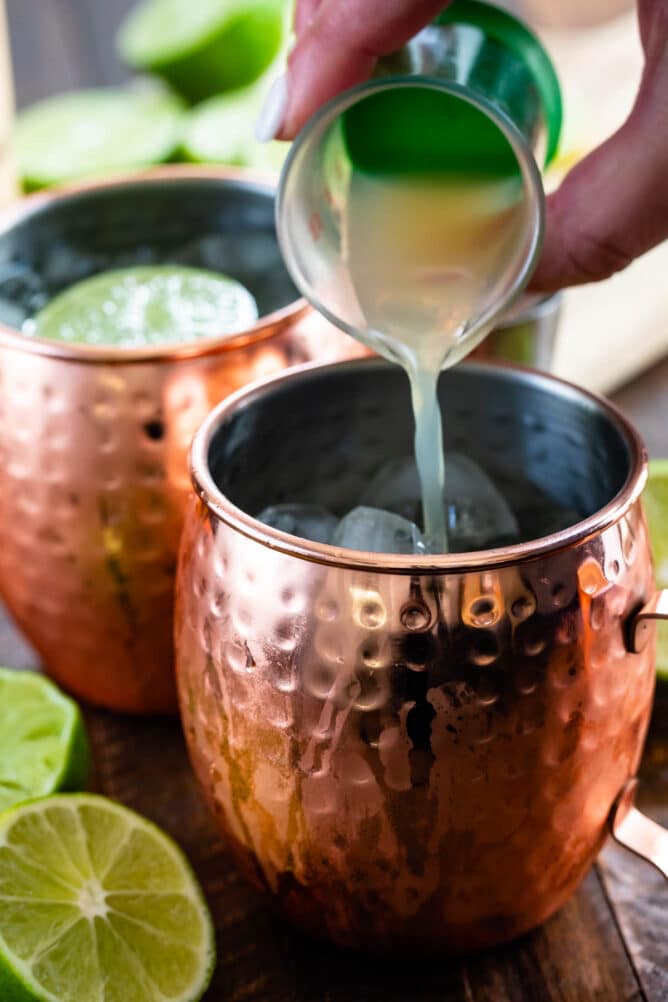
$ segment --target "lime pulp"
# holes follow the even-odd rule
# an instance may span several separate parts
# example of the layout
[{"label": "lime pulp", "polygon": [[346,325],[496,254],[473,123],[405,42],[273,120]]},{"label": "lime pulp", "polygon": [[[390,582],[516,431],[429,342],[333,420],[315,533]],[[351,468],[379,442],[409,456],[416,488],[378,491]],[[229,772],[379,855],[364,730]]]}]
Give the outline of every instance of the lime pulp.
[{"label": "lime pulp", "polygon": [[24,325],[24,333],[65,343],[135,348],[187,342],[232,335],[252,326],[258,318],[257,306],[251,293],[236,280],[214,272],[179,266],[161,265],[137,267],[105,272],[80,282],[61,293]]},{"label": "lime pulp", "polygon": [[188,160],[203,163],[219,163],[251,167],[279,172],[289,149],[289,144],[282,142],[259,143],[254,137],[254,123],[258,116],[267,87],[253,86],[214,97],[195,107],[188,116],[184,130],[183,151]]},{"label": "lime pulp", "polygon": [[182,852],[162,831],[128,809],[96,795],[58,795],[25,804],[0,815],[0,998],[21,1002],[197,1002],[209,983],[214,961],[214,946],[211,920],[199,886]]}]

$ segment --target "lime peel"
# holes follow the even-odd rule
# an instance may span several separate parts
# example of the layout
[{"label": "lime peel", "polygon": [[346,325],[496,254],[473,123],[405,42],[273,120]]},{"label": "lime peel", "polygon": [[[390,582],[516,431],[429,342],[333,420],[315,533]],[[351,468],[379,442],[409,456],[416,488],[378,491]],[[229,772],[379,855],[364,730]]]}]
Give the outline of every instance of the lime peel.
[{"label": "lime peel", "polygon": [[285,12],[282,0],[187,0],[143,0],[128,16],[121,26],[117,41],[118,50],[124,61],[134,68],[159,74],[175,89],[192,102],[204,100],[217,93],[252,83],[268,68],[280,50],[285,31]]},{"label": "lime peel", "polygon": [[82,717],[77,705],[45,677],[34,672],[0,668],[0,811],[31,798],[48,795],[60,790],[76,791],[85,788],[89,767],[90,756]]},{"label": "lime peel", "polygon": [[[649,466],[649,478],[643,497],[644,508],[646,513],[658,587],[668,589],[668,459],[651,459]],[[659,678],[668,682],[668,623],[657,622],[656,668]]]}]

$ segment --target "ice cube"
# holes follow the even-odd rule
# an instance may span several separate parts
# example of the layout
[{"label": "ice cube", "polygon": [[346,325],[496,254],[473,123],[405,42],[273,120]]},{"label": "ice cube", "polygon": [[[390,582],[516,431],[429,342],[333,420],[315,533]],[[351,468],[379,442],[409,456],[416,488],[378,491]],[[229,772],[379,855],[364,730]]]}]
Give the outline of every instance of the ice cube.
[{"label": "ice cube", "polygon": [[282,531],[302,538],[321,543],[330,543],[337,527],[337,518],[322,506],[298,503],[283,503],[267,507],[258,515],[257,519],[272,527]]},{"label": "ice cube", "polygon": [[[483,549],[516,541],[519,537],[519,525],[510,507],[491,479],[476,462],[461,453],[446,452],[444,503],[446,507],[449,549],[454,552]],[[380,468],[360,498],[360,505],[373,505],[414,521],[419,521],[421,506],[419,478],[413,457],[404,457],[389,461]]]},{"label": "ice cube", "polygon": [[457,453],[445,453],[445,494],[449,544],[452,551],[477,550],[511,543],[519,539],[519,524],[505,499],[482,468],[467,456]]},{"label": "ice cube", "polygon": [[417,522],[420,516],[421,508],[420,485],[415,460],[411,457],[400,457],[384,463],[376,473],[359,498],[360,506],[379,508],[399,515],[413,522]]},{"label": "ice cube", "polygon": [[0,297],[9,303],[14,304],[27,316],[42,308],[48,300],[48,290],[41,276],[31,268],[29,264],[22,260],[3,261],[0,265]]},{"label": "ice cube", "polygon": [[358,506],[348,513],[339,523],[332,541],[334,545],[367,552],[409,554],[426,552],[422,537],[416,524],[394,513],[380,509],[366,506]]},{"label": "ice cube", "polygon": [[27,318],[27,312],[20,304],[0,296],[0,323],[20,331]]}]

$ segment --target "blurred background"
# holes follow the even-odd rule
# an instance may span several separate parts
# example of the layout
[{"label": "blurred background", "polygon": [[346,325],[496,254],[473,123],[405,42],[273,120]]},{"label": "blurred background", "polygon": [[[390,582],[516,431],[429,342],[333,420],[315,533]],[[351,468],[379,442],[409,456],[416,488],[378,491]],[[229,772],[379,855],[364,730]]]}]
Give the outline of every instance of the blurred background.
[{"label": "blurred background", "polygon": [[[25,187],[32,188],[62,179],[73,159],[52,136],[58,134],[58,109],[48,112],[47,121],[25,110],[53,95],[76,90],[123,85],[140,76],[140,90],[151,90],[165,118],[160,155],[154,151],[152,160],[173,159],[246,164],[277,172],[285,154],[283,143],[259,148],[252,136],[253,121],[263,95],[284,61],[289,41],[292,0],[248,0],[248,7],[261,5],[264,19],[279,17],[280,35],[259,39],[260,28],[255,31],[252,80],[202,80],[189,68],[184,76],[170,74],[170,49],[180,34],[187,35],[207,5],[200,0],[191,6],[186,0],[163,1],[163,11],[178,11],[175,24],[164,14],[164,25],[136,14],[137,0],[4,0],[13,68],[15,101],[21,123],[14,149]],[[643,65],[633,3],[628,0],[519,0],[500,4],[530,22],[537,29],[554,59],[564,90],[565,127],[559,156],[545,182],[553,189],[567,170],[621,124],[631,107]],[[663,245],[608,282],[569,291],[564,298],[552,370],[596,390],[610,392],[668,352],[668,298],[664,290],[668,264],[668,245]],[[0,115],[9,130],[11,94],[7,57],[0,64]],[[106,154],[113,169],[116,150],[127,145],[125,135],[110,136]],[[165,145],[164,132],[175,113],[179,115],[179,139]],[[164,79],[181,94],[176,112],[171,95],[165,104]],[[98,117],[94,104],[75,107],[82,120]],[[13,178],[6,165],[4,185],[10,195]],[[194,47],[204,49],[209,40],[203,30]],[[129,115],[121,103],[119,115]]]}]

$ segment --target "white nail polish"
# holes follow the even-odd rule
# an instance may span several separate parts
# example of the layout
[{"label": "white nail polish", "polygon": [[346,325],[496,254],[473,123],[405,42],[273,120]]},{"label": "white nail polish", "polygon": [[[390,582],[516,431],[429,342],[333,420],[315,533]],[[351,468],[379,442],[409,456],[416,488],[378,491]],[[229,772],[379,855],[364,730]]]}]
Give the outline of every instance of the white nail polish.
[{"label": "white nail polish", "polygon": [[267,94],[255,125],[255,137],[260,142],[268,142],[276,137],[282,126],[287,108],[288,98],[287,76],[283,74],[275,80]]}]

